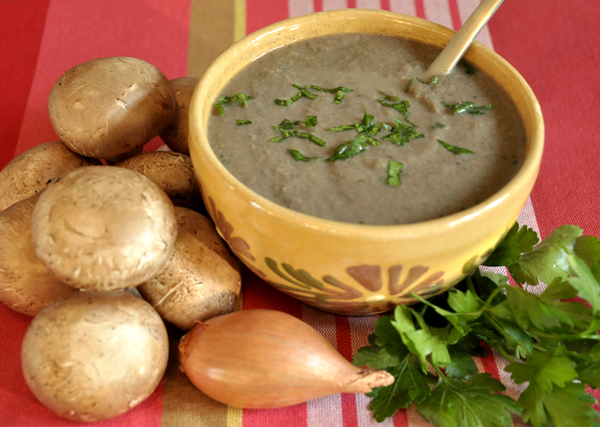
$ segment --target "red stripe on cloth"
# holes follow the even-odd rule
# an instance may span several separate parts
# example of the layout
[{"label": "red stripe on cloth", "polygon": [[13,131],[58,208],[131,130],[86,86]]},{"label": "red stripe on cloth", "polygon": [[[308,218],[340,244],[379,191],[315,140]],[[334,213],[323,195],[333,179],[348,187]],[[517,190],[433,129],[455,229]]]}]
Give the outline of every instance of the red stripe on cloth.
[{"label": "red stripe on cloth", "polygon": [[256,0],[246,0],[246,11],[247,33],[251,33],[273,23],[289,18],[288,1]]},{"label": "red stripe on cloth", "polygon": [[347,0],[347,7],[350,8],[355,8],[357,7],[356,0]]},{"label": "red stripe on cloth", "polygon": [[[348,317],[342,316],[335,316],[337,349],[340,354],[345,357],[348,361],[352,361],[353,352],[352,345],[352,341],[350,323]],[[342,402],[342,415],[344,427],[357,426],[357,414],[356,397],[352,394],[343,393],[341,396]]]},{"label": "red stripe on cloth", "polygon": [[35,71],[48,8],[49,0],[9,0],[0,2],[0,40],[5,40],[2,44],[2,61],[0,61],[0,90],[3,100],[0,104],[0,116],[3,122],[0,128],[0,140],[2,144],[0,151],[0,170],[14,157],[17,142],[27,103],[28,96]]},{"label": "red stripe on cloth", "polygon": [[485,372],[490,373],[493,378],[500,380],[500,376],[499,369],[493,354],[493,351],[488,346],[488,352],[487,356],[480,359]]},{"label": "red stripe on cloth", "polygon": [[462,21],[461,21],[458,7],[457,0],[448,0],[449,8],[452,20],[453,29],[458,31],[462,25]]},{"label": "red stripe on cloth", "polygon": [[417,17],[425,19],[426,18],[425,13],[425,9],[424,5],[423,0],[414,0],[415,4],[415,9],[416,15]]},{"label": "red stripe on cloth", "polygon": [[322,0],[314,0],[314,10],[315,12],[319,12],[323,11],[323,7]]},{"label": "red stripe on cloth", "polygon": [[565,223],[580,225],[586,234],[600,235],[600,222],[597,217],[600,210],[600,169],[598,165],[600,158],[596,117],[600,91],[594,81],[594,75],[600,67],[600,46],[595,38],[588,34],[600,34],[600,3],[583,0],[572,0],[567,3],[560,0],[546,0],[542,9],[532,2],[504,2],[489,24],[496,51],[506,59],[521,73],[531,86],[542,108],[546,128],[545,149],[540,174],[532,195],[532,200],[542,236],[546,236],[555,228]]},{"label": "red stripe on cloth", "polygon": [[[52,2],[48,10],[46,25],[39,53],[38,64],[31,89],[16,152],[20,152],[44,142],[57,139],[47,114],[46,105],[49,92],[58,78],[69,69],[88,60],[110,56],[130,56],[142,59],[156,66],[170,79],[187,75],[187,62],[190,0],[176,0],[165,2],[158,0],[133,0],[125,2],[121,0],[89,1],[64,0]],[[155,149],[162,143],[157,138],[149,148]],[[22,26],[24,21],[19,20]]]},{"label": "red stripe on cloth", "polygon": [[384,10],[390,11],[391,10],[390,1],[391,0],[381,0],[381,9]]}]

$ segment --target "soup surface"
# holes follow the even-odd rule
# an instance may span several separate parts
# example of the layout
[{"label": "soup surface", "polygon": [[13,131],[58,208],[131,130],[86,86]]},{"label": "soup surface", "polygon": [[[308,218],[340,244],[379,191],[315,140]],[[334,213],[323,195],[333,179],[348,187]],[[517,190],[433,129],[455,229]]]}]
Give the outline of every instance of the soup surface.
[{"label": "soup surface", "polygon": [[435,58],[440,50],[399,38],[379,35],[347,34],[315,38],[279,48],[260,57],[244,69],[226,86],[210,120],[208,130],[211,147],[226,168],[245,185],[273,202],[310,215],[343,222],[386,225],[413,223],[441,217],[466,209],[486,199],[506,184],[517,172],[522,162],[526,137],[522,122],[512,102],[500,87],[479,69],[461,63],[451,74],[426,82],[415,79]]}]

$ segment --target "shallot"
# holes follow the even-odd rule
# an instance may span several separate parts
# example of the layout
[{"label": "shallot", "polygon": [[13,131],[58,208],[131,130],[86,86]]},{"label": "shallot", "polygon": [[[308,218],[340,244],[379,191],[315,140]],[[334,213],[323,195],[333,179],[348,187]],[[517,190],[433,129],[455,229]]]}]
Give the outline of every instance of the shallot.
[{"label": "shallot", "polygon": [[346,360],[326,339],[310,326],[290,315],[278,311],[257,309],[236,312],[212,318],[197,325],[183,337],[179,345],[180,361],[183,369],[193,384],[210,397],[227,405],[245,408],[274,408],[293,405],[326,395],[341,393],[369,393],[373,388],[392,384],[393,378],[389,373],[365,367],[356,367]]}]

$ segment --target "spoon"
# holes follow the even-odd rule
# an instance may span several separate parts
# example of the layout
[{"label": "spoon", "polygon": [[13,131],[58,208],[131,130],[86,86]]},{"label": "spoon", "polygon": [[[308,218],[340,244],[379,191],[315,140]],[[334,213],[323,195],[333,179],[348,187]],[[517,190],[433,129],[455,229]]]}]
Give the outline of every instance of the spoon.
[{"label": "spoon", "polygon": [[423,78],[428,80],[438,76],[444,75],[450,72],[461,58],[474,39],[479,33],[496,11],[504,0],[482,0],[481,2],[454,36],[425,72]]}]

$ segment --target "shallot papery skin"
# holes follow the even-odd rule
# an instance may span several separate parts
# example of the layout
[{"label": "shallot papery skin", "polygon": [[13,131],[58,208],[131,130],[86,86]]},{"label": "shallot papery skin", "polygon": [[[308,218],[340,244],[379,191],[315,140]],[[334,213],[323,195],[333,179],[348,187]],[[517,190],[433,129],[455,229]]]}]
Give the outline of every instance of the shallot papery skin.
[{"label": "shallot papery skin", "polygon": [[274,408],[293,405],[326,395],[341,393],[369,393],[372,388],[389,385],[394,381],[390,373],[352,365],[321,335],[309,325],[290,315],[278,311],[257,309],[237,312],[213,318],[198,324],[182,338],[179,348],[181,366],[192,383],[203,392],[214,399],[227,405],[245,408]]}]

